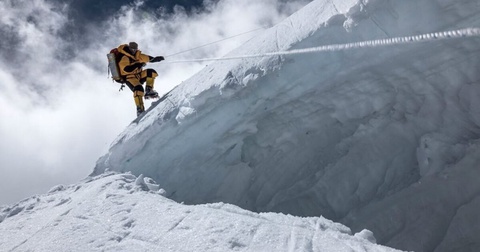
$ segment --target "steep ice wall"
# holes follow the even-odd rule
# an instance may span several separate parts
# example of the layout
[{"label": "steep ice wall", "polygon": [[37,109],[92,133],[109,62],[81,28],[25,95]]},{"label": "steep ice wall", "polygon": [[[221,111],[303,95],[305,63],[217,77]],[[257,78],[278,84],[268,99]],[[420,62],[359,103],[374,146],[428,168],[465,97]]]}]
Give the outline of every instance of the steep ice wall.
[{"label": "steep ice wall", "polygon": [[[366,228],[373,231],[379,242],[396,248],[419,251],[467,251],[480,249],[480,221],[474,216],[479,210],[480,184],[475,182],[480,174],[480,80],[480,39],[458,39],[431,43],[363,49],[326,53],[215,62],[176,88],[137,123],[132,123],[98,162],[94,175],[107,169],[145,174],[156,179],[167,191],[171,198],[188,203],[229,202],[254,211],[275,211],[306,216],[323,216],[346,224],[356,231]],[[232,52],[230,56],[261,53],[339,43],[412,35],[480,25],[480,5],[478,1],[433,0],[372,1],[315,1],[279,24]]]}]

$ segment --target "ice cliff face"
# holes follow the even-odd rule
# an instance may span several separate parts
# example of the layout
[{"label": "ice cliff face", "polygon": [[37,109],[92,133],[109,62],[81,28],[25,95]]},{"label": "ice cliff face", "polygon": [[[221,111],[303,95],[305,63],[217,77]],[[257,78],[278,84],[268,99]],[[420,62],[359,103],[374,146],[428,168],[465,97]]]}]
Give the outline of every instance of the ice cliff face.
[{"label": "ice cliff face", "polygon": [[[275,211],[305,216],[320,216],[342,222],[356,231],[366,228],[374,232],[378,242],[395,248],[419,251],[475,251],[480,249],[480,221],[475,217],[480,208],[480,184],[476,181],[480,174],[480,38],[441,41],[411,45],[369,48],[336,52],[214,62],[170,92],[166,98],[154,105],[138,123],[132,123],[98,162],[94,174],[102,173],[106,169],[144,174],[154,178],[167,192],[170,198],[187,203],[225,202],[256,211]],[[331,44],[404,36],[476,26],[480,27],[480,5],[478,1],[457,0],[351,1],[315,1],[279,24],[232,52],[231,56],[279,51]]]}]

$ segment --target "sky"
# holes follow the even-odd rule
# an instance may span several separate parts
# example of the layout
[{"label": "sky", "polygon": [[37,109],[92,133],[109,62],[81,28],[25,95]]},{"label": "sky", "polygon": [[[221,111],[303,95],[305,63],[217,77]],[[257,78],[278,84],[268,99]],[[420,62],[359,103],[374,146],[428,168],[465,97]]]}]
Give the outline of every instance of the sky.
[{"label": "sky", "polygon": [[[259,28],[269,28],[309,2],[304,0],[292,1],[269,0],[263,1],[206,1],[201,5],[176,7],[170,2],[162,9],[158,1],[141,1],[129,2],[122,6],[104,8],[105,1],[96,3],[83,1],[72,5],[71,1],[25,0],[8,0],[0,2],[0,30],[2,37],[0,44],[0,172],[5,176],[0,186],[0,204],[12,203],[33,194],[45,192],[54,185],[75,182],[91,173],[97,159],[107,151],[112,141],[136,116],[132,95],[128,88],[119,93],[119,86],[107,77],[106,53],[120,44],[136,41],[143,52],[155,56],[161,55],[169,59],[177,59],[222,56],[254,36],[254,32],[171,57],[170,55]],[[148,65],[159,72],[155,88],[161,94],[167,92],[199,70],[205,67],[207,63],[171,64],[161,62]]]}]

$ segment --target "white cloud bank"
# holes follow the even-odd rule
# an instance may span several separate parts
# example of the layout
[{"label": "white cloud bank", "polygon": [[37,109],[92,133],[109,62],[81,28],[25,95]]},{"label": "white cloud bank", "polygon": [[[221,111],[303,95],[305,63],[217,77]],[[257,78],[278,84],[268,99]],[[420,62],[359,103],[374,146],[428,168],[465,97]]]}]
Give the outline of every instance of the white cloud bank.
[{"label": "white cloud bank", "polygon": [[[44,192],[53,185],[77,181],[90,173],[98,157],[105,153],[112,141],[136,116],[131,91],[117,92],[119,86],[108,80],[105,54],[112,48],[122,43],[136,40],[146,54],[166,56],[261,27],[268,27],[278,22],[308,2],[301,0],[284,3],[278,0],[258,1],[251,0],[245,1],[224,0],[216,4],[207,3],[207,12],[187,15],[180,8],[173,14],[165,14],[161,19],[134,7],[125,7],[107,22],[87,27],[88,33],[82,39],[89,42],[72,42],[63,38],[64,28],[73,22],[67,15],[68,5],[55,6],[43,0],[27,1],[7,1],[0,2],[0,28],[3,37],[0,43],[0,157],[0,173],[6,176],[0,186],[0,204],[10,203],[33,194]],[[150,65],[160,73],[155,89],[162,95],[206,65],[200,63],[184,64],[169,64],[164,62]],[[176,55],[176,59],[221,56],[243,43],[256,33],[251,33],[182,54]]]}]

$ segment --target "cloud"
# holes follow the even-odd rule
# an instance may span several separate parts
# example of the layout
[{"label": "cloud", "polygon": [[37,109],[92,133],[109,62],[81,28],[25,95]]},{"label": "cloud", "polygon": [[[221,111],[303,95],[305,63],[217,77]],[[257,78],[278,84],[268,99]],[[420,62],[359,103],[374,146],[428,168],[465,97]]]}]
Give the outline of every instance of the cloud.
[{"label": "cloud", "polygon": [[[70,5],[41,0],[7,0],[0,2],[0,30],[2,34],[0,45],[0,169],[3,178],[0,184],[0,204],[11,203],[36,193],[43,193],[56,184],[72,183],[85,177],[92,171],[97,159],[108,151],[109,145],[122,130],[135,118],[135,109],[132,94],[128,89],[118,93],[119,85],[107,78],[107,67],[106,54],[111,48],[130,41],[137,41],[142,51],[153,56],[161,55],[167,56],[262,27],[267,28],[277,23],[308,2],[304,0],[292,1],[269,0],[263,1],[250,0],[240,1],[229,0],[217,1],[206,1],[202,12],[187,11],[178,7],[171,13],[151,11],[138,5],[127,5],[104,22],[86,24],[84,29],[72,29],[73,32],[88,31],[84,34],[67,34],[68,29],[78,25],[69,16]],[[165,93],[204,67],[205,63],[173,64],[162,62],[148,65],[159,72],[155,88],[160,94]],[[257,34],[253,32],[171,57],[177,59],[222,56]]]}]

